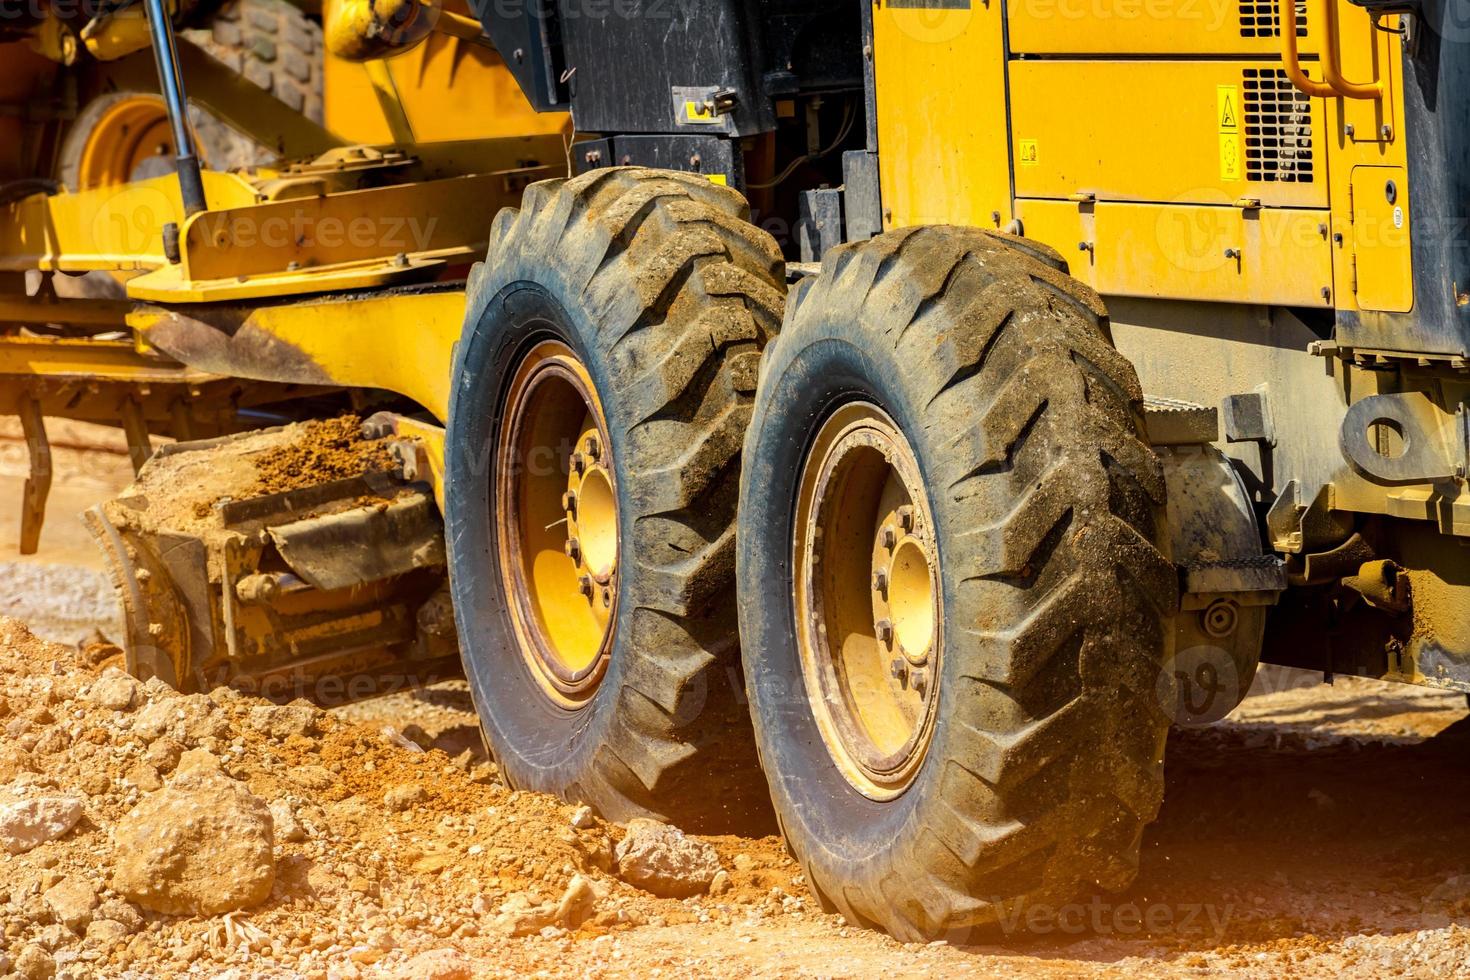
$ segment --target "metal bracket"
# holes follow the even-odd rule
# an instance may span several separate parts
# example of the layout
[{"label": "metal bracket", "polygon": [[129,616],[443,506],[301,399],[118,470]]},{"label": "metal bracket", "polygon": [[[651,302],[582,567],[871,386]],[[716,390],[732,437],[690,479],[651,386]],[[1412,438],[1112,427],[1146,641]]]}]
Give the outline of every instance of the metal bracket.
[{"label": "metal bracket", "polygon": [[20,418],[29,456],[29,474],[24,483],[23,492],[19,552],[23,555],[35,554],[38,549],[52,477],[51,454],[39,401],[32,397],[25,397],[19,402]]},{"label": "metal bracket", "polygon": [[1221,402],[1221,411],[1226,440],[1231,443],[1244,442],[1255,442],[1273,446],[1276,444],[1273,421],[1268,400],[1266,386],[1262,385],[1252,392],[1229,395]]},{"label": "metal bracket", "polygon": [[[1344,417],[1339,434],[1339,445],[1344,458],[1363,476],[1380,483],[1422,483],[1453,478],[1464,461],[1454,459],[1443,438],[1442,424],[1445,414],[1422,391],[1368,396],[1352,404]],[[1394,431],[1402,439],[1402,451],[1395,455],[1386,455],[1370,441],[1370,433],[1380,425]]]}]

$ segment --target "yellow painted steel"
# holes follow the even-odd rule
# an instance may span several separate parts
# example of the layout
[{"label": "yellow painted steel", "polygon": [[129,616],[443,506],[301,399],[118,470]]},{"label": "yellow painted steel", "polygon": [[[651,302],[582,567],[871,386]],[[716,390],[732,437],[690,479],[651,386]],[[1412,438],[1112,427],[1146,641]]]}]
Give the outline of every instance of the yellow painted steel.
[{"label": "yellow painted steel", "polygon": [[[440,420],[447,420],[453,345],[460,335],[466,301],[463,289],[443,289],[435,291],[397,292],[389,290],[362,295],[324,296],[289,303],[253,306],[228,333],[211,336],[210,342],[181,349],[181,336],[192,342],[202,331],[191,323],[192,334],[180,330],[181,314],[163,307],[143,306],[128,315],[127,322],[149,344],[207,370],[259,380],[386,389],[413,399]],[[252,355],[258,351],[275,351],[274,359]]]},{"label": "yellow painted steel", "polygon": [[1249,295],[1252,302],[1309,307],[1331,307],[1332,251],[1325,211],[1269,208],[1249,209],[1230,206],[1190,206],[1105,202],[1089,205],[1060,201],[1018,200],[1016,209],[1028,236],[1052,245],[1068,257],[1072,274],[1104,294],[1226,302],[1236,302]]},{"label": "yellow painted steel", "polygon": [[859,401],[839,407],[816,433],[797,493],[793,560],[796,608],[800,611],[797,638],[801,667],[821,738],[846,780],[862,794],[877,801],[895,798],[911,784],[921,766],[936,724],[943,619],[938,584],[934,526],[919,469],[907,439],[892,418],[872,403]]},{"label": "yellow painted steel", "polygon": [[[1280,41],[1272,29],[1272,2],[1256,0],[1021,0],[1007,5],[1010,50],[1025,54],[1068,55],[1121,53],[1168,55],[1212,54],[1274,56],[1279,50]],[[1317,50],[1317,18],[1304,18],[1309,32],[1300,42],[1304,51]]]},{"label": "yellow painted steel", "polygon": [[[184,215],[176,177],[169,175],[123,185],[49,196],[35,195],[0,208],[0,271],[37,269],[66,271],[151,269],[166,264],[162,237],[165,224],[182,222]],[[256,201],[256,189],[235,174],[206,171],[203,175],[206,195],[212,206],[230,208]]]},{"label": "yellow painted steel", "polygon": [[496,487],[494,515],[502,574],[518,586],[511,590],[510,612],[518,647],[534,679],[552,701],[571,708],[594,695],[608,664],[618,597],[619,535],[610,442],[601,403],[587,369],[570,349],[558,341],[544,341],[525,354],[509,386],[494,457]]},{"label": "yellow painted steel", "polygon": [[1390,312],[1406,312],[1412,308],[1410,209],[1406,170],[1401,167],[1361,166],[1354,168],[1351,179],[1353,255],[1356,300],[1360,309]]},{"label": "yellow painted steel", "polygon": [[492,212],[508,190],[524,185],[506,174],[460,177],[340,193],[320,198],[289,200],[225,210],[213,209],[191,218],[182,232],[181,265],[184,278],[202,280],[249,276],[286,270],[294,263],[302,270],[410,253],[460,258],[481,252],[489,230],[480,206]]},{"label": "yellow painted steel", "polygon": [[142,383],[197,381],[207,380],[211,375],[189,369],[172,360],[140,353],[130,340],[99,340],[91,338],[68,338],[8,336],[0,338],[0,378],[17,384],[19,379],[124,381]]},{"label": "yellow painted steel", "polygon": [[[536,113],[525,99],[500,55],[489,47],[442,33],[431,33],[407,52],[377,63],[377,68],[329,57],[325,62],[325,117],[329,128],[354,142],[385,143],[394,140],[395,118],[365,108],[376,104],[379,87],[389,81],[401,104],[402,122],[419,144],[443,141],[570,133],[570,117],[564,113]],[[466,15],[469,8],[460,0],[444,4],[444,13]],[[453,111],[445,111],[446,93],[453,91]]]},{"label": "yellow painted steel", "polygon": [[150,47],[150,33],[143,4],[136,4],[95,18],[82,29],[80,37],[89,54],[98,61],[110,61]]},{"label": "yellow painted steel", "polygon": [[[1029,141],[1036,147],[1036,160],[1016,159],[1015,184],[1017,197],[1066,199],[1083,191],[1105,200],[1216,204],[1251,197],[1268,206],[1325,207],[1328,202],[1323,154],[1314,148],[1323,144],[1324,112],[1319,99],[1311,107],[1313,181],[1305,182],[1249,181],[1244,163],[1246,134],[1241,101],[1250,62],[1088,61],[1015,61],[1010,70],[1012,128],[1019,144]],[[1114,97],[1078,102],[1076,92],[1118,93]]]},{"label": "yellow painted steel", "polygon": [[1004,56],[1002,4],[975,4],[959,9],[936,9],[884,4],[873,6],[874,58],[881,189],[885,227],[945,222],[994,228],[1011,218],[1011,191],[1008,165],[1006,71]]},{"label": "yellow painted steel", "polygon": [[[1369,224],[1393,220],[1393,210],[1355,207],[1353,175],[1366,167],[1405,167],[1399,39],[1392,16],[1376,31],[1365,11],[1346,0],[1310,0],[1302,17],[1303,37],[1282,37],[1273,4],[1248,0],[1212,4],[1190,0],[1025,0],[1005,6],[1009,37],[1000,30],[1000,4],[873,4],[880,177],[887,227],[944,222],[990,227],[1019,216],[1022,232],[1067,254],[1074,273],[1107,295],[1382,310],[1411,309],[1408,245],[1384,246],[1369,237]],[[1306,87],[1332,92],[1332,98],[1297,96],[1282,60],[1291,48],[1298,53]],[[1402,208],[1402,241],[1412,237],[1406,206]]]}]

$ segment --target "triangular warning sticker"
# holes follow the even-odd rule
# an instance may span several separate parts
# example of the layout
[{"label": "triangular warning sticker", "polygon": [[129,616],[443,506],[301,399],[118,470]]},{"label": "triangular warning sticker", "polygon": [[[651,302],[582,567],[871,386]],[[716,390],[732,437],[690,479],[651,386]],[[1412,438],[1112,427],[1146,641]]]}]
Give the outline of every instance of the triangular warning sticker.
[{"label": "triangular warning sticker", "polygon": [[1222,99],[1220,122],[1220,129],[1235,129],[1237,126],[1233,97],[1229,94],[1225,94]]}]

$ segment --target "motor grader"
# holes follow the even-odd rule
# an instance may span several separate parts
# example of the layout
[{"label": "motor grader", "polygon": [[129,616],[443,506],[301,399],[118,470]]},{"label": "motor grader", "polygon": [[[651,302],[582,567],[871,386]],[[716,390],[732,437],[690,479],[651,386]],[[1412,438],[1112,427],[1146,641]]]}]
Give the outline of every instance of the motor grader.
[{"label": "motor grader", "polygon": [[[20,414],[34,454],[23,519],[34,546],[48,477],[44,418],[63,415],[123,425],[140,469],[137,486],[87,517],[106,553],[126,612],[128,668],[184,687],[253,682],[284,696],[361,695],[462,662],[490,745],[510,783],[590,803],[614,820],[649,814],[710,830],[775,816],[823,906],[903,938],[964,937],[1135,876],[1141,832],[1158,811],[1168,727],[1216,721],[1245,695],[1260,661],[1470,691],[1470,506],[1465,491],[1470,385],[1470,258],[1463,235],[1470,84],[1462,11],[1437,0],[1231,0],[1227,2],[839,0],[818,3],[334,2],[289,13],[295,37],[325,28],[325,118],[279,97],[283,66],[236,65],[190,40],[233,9],[148,2],[66,11],[54,2],[11,21],[0,301],[0,410]],[[381,464],[284,488],[250,482],[263,455],[289,460],[298,422],[351,411],[371,416],[338,440]],[[220,124],[266,158],[233,167],[207,136]]]}]

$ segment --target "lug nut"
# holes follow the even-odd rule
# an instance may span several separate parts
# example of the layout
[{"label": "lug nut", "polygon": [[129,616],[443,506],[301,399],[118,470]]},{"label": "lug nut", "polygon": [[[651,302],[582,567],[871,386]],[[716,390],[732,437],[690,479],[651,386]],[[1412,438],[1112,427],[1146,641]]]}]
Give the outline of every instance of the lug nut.
[{"label": "lug nut", "polygon": [[599,441],[596,435],[589,435],[586,440],[585,445],[586,456],[593,461],[599,460],[600,455],[600,446]]},{"label": "lug nut", "polygon": [[604,605],[610,607],[612,602],[612,594],[610,588],[604,588],[602,591],[602,597]]},{"label": "lug nut", "polygon": [[896,532],[892,526],[885,525],[880,532],[880,540],[883,548],[890,551],[896,546]]},{"label": "lug nut", "polygon": [[578,580],[579,584],[579,591],[586,597],[591,598],[594,593],[593,581],[589,575],[581,575]]},{"label": "lug nut", "polygon": [[577,495],[572,491],[567,491],[562,496],[561,502],[563,511],[575,516],[577,508]]},{"label": "lug nut", "polygon": [[565,554],[575,563],[579,563],[581,555],[580,550],[580,544],[577,538],[568,538],[564,545]]},{"label": "lug nut", "polygon": [[578,451],[572,453],[570,457],[570,463],[573,471],[580,475],[585,471],[586,465],[586,459],[582,452]]},{"label": "lug nut", "polygon": [[906,505],[899,508],[897,514],[899,523],[903,531],[911,533],[914,529],[915,523],[914,510],[912,506]]},{"label": "lug nut", "polygon": [[893,660],[890,665],[890,674],[904,686],[907,686],[909,673],[908,666],[905,660],[900,657]]},{"label": "lug nut", "polygon": [[917,693],[922,696],[924,695],[928,684],[928,672],[924,669],[915,669],[909,676],[909,683],[912,689]]},{"label": "lug nut", "polygon": [[881,619],[875,625],[876,633],[878,640],[886,645],[891,645],[893,634],[892,624],[886,619]]},{"label": "lug nut", "polygon": [[886,572],[882,570],[878,570],[873,573],[872,587],[874,591],[884,594],[886,596],[888,589],[888,577]]}]

